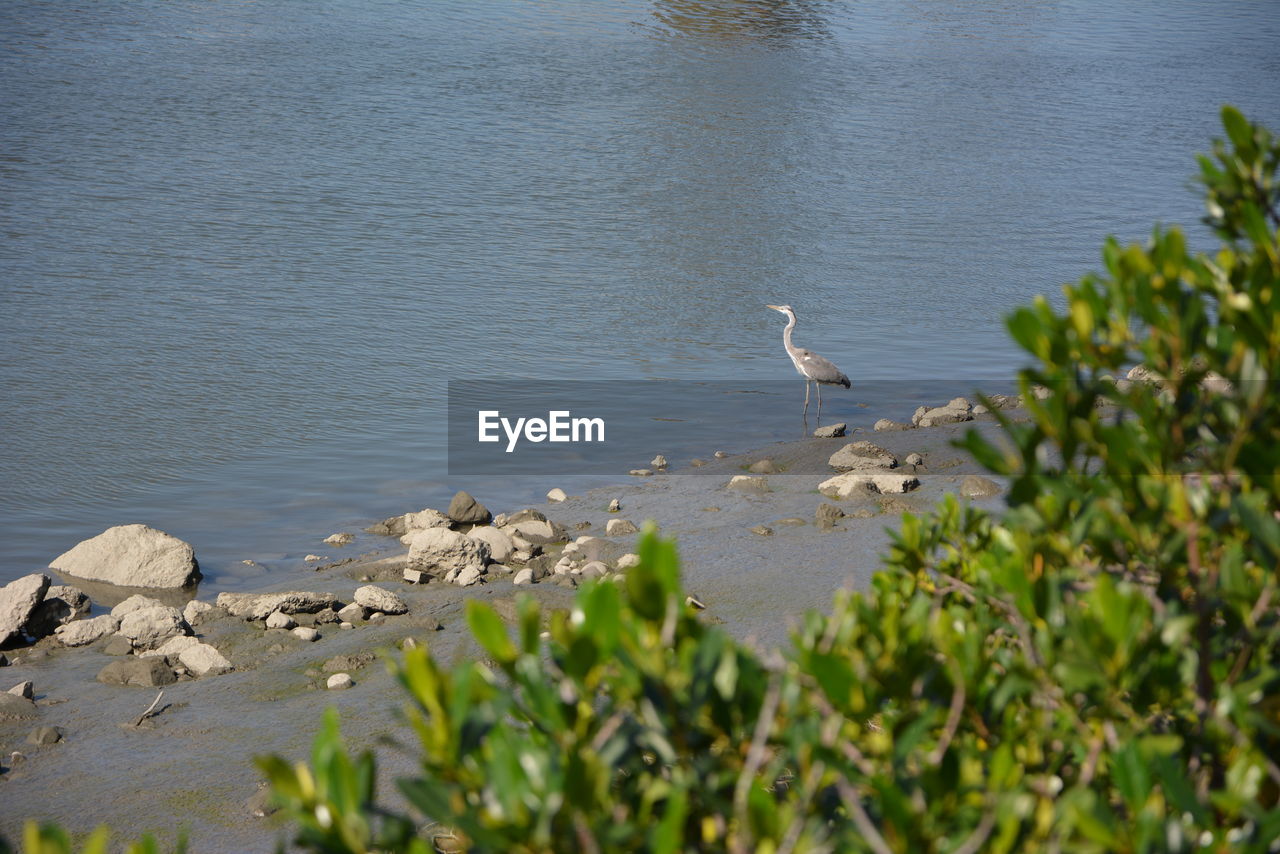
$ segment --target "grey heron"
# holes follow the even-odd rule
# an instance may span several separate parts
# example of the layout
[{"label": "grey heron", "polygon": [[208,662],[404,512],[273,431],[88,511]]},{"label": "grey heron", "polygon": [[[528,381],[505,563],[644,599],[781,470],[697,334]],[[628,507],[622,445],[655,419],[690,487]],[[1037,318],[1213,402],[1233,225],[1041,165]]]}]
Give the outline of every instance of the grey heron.
[{"label": "grey heron", "polygon": [[797,319],[794,309],[788,305],[775,305],[769,304],[765,306],[789,317],[783,335],[784,346],[796,369],[806,379],[806,393],[804,411],[806,417],[809,403],[810,383],[816,384],[818,397],[818,414],[820,419],[822,405],[821,384],[839,385],[848,388],[852,387],[849,378],[827,359],[807,349],[792,344],[791,334],[797,323]]}]

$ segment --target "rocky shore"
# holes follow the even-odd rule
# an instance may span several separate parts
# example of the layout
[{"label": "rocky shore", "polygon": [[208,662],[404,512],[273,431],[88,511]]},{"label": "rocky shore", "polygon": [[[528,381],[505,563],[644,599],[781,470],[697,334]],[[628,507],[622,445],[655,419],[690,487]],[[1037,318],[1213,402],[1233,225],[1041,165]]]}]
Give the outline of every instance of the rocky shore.
[{"label": "rocky shore", "polygon": [[[407,737],[396,716],[402,698],[380,659],[409,644],[427,644],[446,663],[478,656],[461,615],[466,598],[481,596],[510,618],[518,593],[537,595],[547,608],[568,607],[576,587],[590,578],[621,579],[638,560],[632,551],[639,526],[650,520],[679,541],[686,585],[708,619],[768,647],[785,643],[789,627],[807,608],[827,609],[836,588],[865,586],[901,513],[926,511],[949,491],[988,507],[1001,501],[1002,485],[987,478],[951,442],[970,427],[995,435],[991,413],[958,398],[942,406],[920,408],[910,424],[880,421],[871,432],[846,436],[843,424],[819,428],[813,437],[733,456],[714,453],[675,468],[660,454],[625,485],[571,496],[568,483],[551,485],[546,504],[494,514],[475,497],[460,491],[447,508],[414,510],[372,525],[359,541],[381,540],[380,547],[309,570],[279,588],[201,598],[196,547],[140,524],[115,527],[51,560],[49,571],[26,576],[0,589],[0,837],[17,841],[25,819],[56,820],[78,834],[105,822],[127,837],[151,830],[170,840],[185,826],[197,851],[273,851],[279,830],[269,817],[251,757],[269,752],[298,757],[306,751],[326,705],[339,708],[349,746],[378,748],[385,784],[412,766],[412,754],[389,743]],[[357,540],[351,532],[318,533],[316,542],[340,550]],[[1018,399],[996,398],[994,404],[1016,410]]]}]

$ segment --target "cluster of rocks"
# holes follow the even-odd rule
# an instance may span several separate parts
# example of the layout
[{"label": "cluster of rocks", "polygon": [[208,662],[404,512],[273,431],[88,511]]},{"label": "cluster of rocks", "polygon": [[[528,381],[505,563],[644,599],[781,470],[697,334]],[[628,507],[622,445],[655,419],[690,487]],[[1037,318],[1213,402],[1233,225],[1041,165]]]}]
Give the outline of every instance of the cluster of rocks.
[{"label": "cluster of rocks", "polygon": [[[511,576],[515,585],[533,584],[549,576],[590,577],[615,573],[621,568],[597,556],[586,558],[590,537],[581,537],[572,543],[567,529],[533,508],[496,516],[467,492],[458,492],[445,513],[431,508],[386,519],[366,530],[373,533],[397,536],[409,551],[403,579],[414,584],[436,581],[464,587],[482,583],[494,576]],[[608,536],[626,536],[639,531],[633,523],[622,519],[610,519],[606,526]],[[569,498],[562,490],[552,489],[547,498],[558,503]],[[610,504],[610,513],[620,509],[616,500]]]},{"label": "cluster of rocks", "polygon": [[[897,422],[890,419],[879,419],[872,427],[877,432],[887,432],[931,427],[943,424],[971,421],[977,416],[986,414],[991,410],[985,405],[975,405],[963,397],[958,397],[939,407],[920,406],[916,409],[909,423]],[[1017,407],[1022,405],[1021,397],[998,394],[988,398],[994,408],[1001,409]],[[1046,389],[1038,388],[1034,390],[1037,397],[1042,398],[1049,393]]]},{"label": "cluster of rocks", "polygon": [[261,622],[265,629],[286,631],[304,641],[315,641],[321,638],[318,626],[335,625],[341,628],[352,628],[356,623],[379,620],[386,616],[408,614],[409,607],[402,597],[390,590],[374,585],[365,585],[355,590],[350,602],[344,603],[334,593],[297,591],[257,594],[222,592],[216,598],[216,607],[233,617]]}]

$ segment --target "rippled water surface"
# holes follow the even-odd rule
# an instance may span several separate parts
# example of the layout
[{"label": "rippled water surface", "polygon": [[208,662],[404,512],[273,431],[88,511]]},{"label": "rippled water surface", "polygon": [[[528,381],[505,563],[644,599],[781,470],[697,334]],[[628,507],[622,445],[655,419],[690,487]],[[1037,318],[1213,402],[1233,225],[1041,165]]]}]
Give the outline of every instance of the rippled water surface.
[{"label": "rippled water surface", "polygon": [[1094,268],[1103,235],[1141,240],[1156,221],[1188,224],[1202,246],[1192,153],[1206,149],[1224,101],[1280,127],[1280,5],[1258,2],[734,2],[372,2],[65,2],[0,2],[0,431],[0,582],[27,572],[108,525],[143,520],[193,542],[215,589],[259,583],[248,557],[277,573],[296,569],[325,533],[440,502],[464,486],[500,510],[554,483],[451,481],[445,465],[445,385],[450,378],[737,381],[744,387],[795,376],[780,347],[781,318],[762,305],[790,302],[802,317],[796,339],[838,363],[856,382],[853,392],[828,395],[828,413],[855,420],[909,414],[918,380],[941,380],[964,392],[1018,363],[999,320],[1012,307]]}]

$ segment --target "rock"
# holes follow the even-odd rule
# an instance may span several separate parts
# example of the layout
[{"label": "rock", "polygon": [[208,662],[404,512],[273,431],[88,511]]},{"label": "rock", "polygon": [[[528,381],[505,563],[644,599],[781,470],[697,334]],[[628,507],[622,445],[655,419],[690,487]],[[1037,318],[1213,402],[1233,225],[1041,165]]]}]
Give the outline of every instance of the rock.
[{"label": "rock", "polygon": [[1039,400],[1043,400],[1052,396],[1052,391],[1046,387],[1039,385],[1034,385],[1032,388],[1032,393],[1035,399]]},{"label": "rock", "polygon": [[992,408],[998,409],[1015,408],[1020,405],[1020,399],[1015,395],[993,394],[988,399]]},{"label": "rock", "polygon": [[988,407],[984,405],[977,405],[972,408],[971,413],[975,416],[981,415],[988,414],[990,411]]},{"label": "rock", "polygon": [[751,533],[761,536],[772,536],[774,533],[772,529],[764,525],[758,525],[750,529]]},{"label": "rock", "polygon": [[600,561],[589,561],[581,567],[580,574],[585,578],[600,578],[607,574],[609,570],[607,565]]},{"label": "rock", "polygon": [[823,427],[818,427],[812,435],[816,438],[838,438],[846,435],[847,425],[844,423],[837,423]]},{"label": "rock", "polygon": [[177,608],[161,605],[128,612],[120,622],[119,633],[129,639],[136,648],[149,648],[173,636],[185,634],[187,629],[180,612]]},{"label": "rock", "polygon": [[90,619],[75,621],[59,627],[55,631],[56,638],[64,646],[73,647],[86,645],[119,630],[120,620],[113,615],[107,614]]},{"label": "rock", "polygon": [[610,502],[607,508],[607,512],[612,513],[620,512],[621,506],[619,499],[615,498],[610,500]]},{"label": "rock", "polygon": [[459,586],[465,587],[479,582],[483,574],[482,570],[476,567],[466,567],[457,572],[454,582]]},{"label": "rock", "polygon": [[409,543],[409,568],[424,570],[434,575],[442,576],[465,569],[483,570],[491,556],[488,542],[443,528],[434,528],[415,533]]},{"label": "rock", "polygon": [[515,549],[512,539],[508,534],[492,526],[477,526],[468,531],[466,536],[485,542],[489,546],[490,558],[493,562],[501,563],[507,561]]},{"label": "rock", "polygon": [[514,525],[529,520],[533,520],[545,522],[549,521],[545,515],[536,509],[531,508],[527,508],[504,517],[505,520],[502,525],[497,525],[495,519],[495,527],[502,527],[506,525]]},{"label": "rock", "polygon": [[292,629],[297,625],[296,621],[290,616],[282,612],[277,610],[268,615],[265,621],[266,628],[271,629]]},{"label": "rock", "polygon": [[268,784],[263,782],[257,792],[245,801],[245,809],[251,815],[258,818],[263,818],[273,814],[279,809],[275,802],[273,791]]},{"label": "rock", "polygon": [[110,684],[134,685],[144,687],[153,687],[171,684],[177,680],[175,674],[166,664],[163,658],[158,657],[146,658],[131,658],[113,660],[97,674],[97,681]]},{"label": "rock", "polygon": [[822,494],[835,499],[842,499],[870,493],[904,493],[919,486],[919,480],[913,475],[886,472],[879,474],[860,472],[851,472],[835,476],[821,483],[818,488]]},{"label": "rock", "polygon": [[[231,671],[233,666],[215,647],[206,643],[198,643],[182,650],[178,657],[181,663],[189,672],[198,677],[217,675]],[[313,628],[309,631],[315,632]]]},{"label": "rock", "polygon": [[139,657],[144,658],[161,656],[169,659],[170,663],[177,663],[183,651],[201,643],[197,638],[188,636],[175,636],[154,649],[142,652]]},{"label": "rock", "polygon": [[563,527],[551,521],[526,518],[509,522],[500,530],[512,537],[513,546],[519,548],[518,537],[532,545],[543,545],[563,542],[567,538],[567,534]]},{"label": "rock", "polygon": [[790,527],[798,527],[807,524],[806,520],[798,517],[788,517],[775,520],[774,524],[779,526]]},{"label": "rock", "polygon": [[558,503],[567,500],[567,495],[561,488],[552,488],[546,495],[548,501]]},{"label": "rock", "polygon": [[949,401],[945,408],[952,409],[970,411],[972,410],[972,405],[968,399],[963,397],[957,397]]},{"label": "rock", "polygon": [[619,536],[632,535],[638,533],[638,529],[636,525],[628,520],[615,518],[607,521],[606,528],[606,534],[609,536]]},{"label": "rock", "polygon": [[653,471],[650,469],[639,468],[641,469],[633,469],[629,471],[630,476],[643,477],[648,477],[653,475]]},{"label": "rock", "polygon": [[[967,401],[962,398],[956,398],[946,406],[932,409],[921,407],[913,417],[913,424],[918,427],[930,427],[942,424],[963,422],[973,420]],[[964,402],[961,406],[959,402]]]},{"label": "rock", "polygon": [[304,562],[317,562],[325,560],[327,558],[325,556],[313,554],[309,554],[304,557]]},{"label": "rock", "polygon": [[912,429],[915,425],[911,423],[906,423],[898,422],[888,419],[879,419],[874,424],[872,429],[876,432],[885,432],[900,431]]},{"label": "rock", "polygon": [[864,440],[847,444],[832,455],[829,459],[829,465],[838,471],[863,470],[878,468],[895,468],[898,463],[897,458],[887,450],[870,442]]},{"label": "rock", "polygon": [[906,463],[915,466],[919,466],[924,464],[924,458],[918,453],[913,452],[906,457]]},{"label": "rock", "polygon": [[354,682],[351,676],[345,673],[337,673],[329,677],[326,683],[327,688],[333,690],[338,690],[347,689],[353,687]]},{"label": "rock", "polygon": [[35,606],[27,620],[26,632],[37,639],[50,635],[60,626],[86,615],[92,607],[89,598],[79,588],[63,585],[51,585],[45,592],[42,601]]},{"label": "rock", "polygon": [[108,642],[102,646],[101,650],[105,655],[120,656],[132,655],[133,651],[132,643],[126,638],[120,635],[116,634],[108,640]]},{"label": "rock", "polygon": [[397,536],[403,537],[417,531],[435,528],[451,528],[453,523],[449,517],[437,510],[430,508],[426,508],[415,513],[404,514],[400,519]]},{"label": "rock", "polygon": [[11,665],[6,655],[0,652],[0,667],[5,667]]},{"label": "rock", "polygon": [[353,597],[355,602],[369,610],[391,615],[403,614],[408,613],[409,607],[403,599],[392,591],[373,585],[366,585],[356,589]]},{"label": "rock", "polygon": [[727,485],[728,489],[762,493],[769,491],[766,478],[757,476],[739,475],[733,477]]},{"label": "rock", "polygon": [[41,602],[50,584],[50,577],[37,573],[22,577],[0,588],[0,645],[14,637],[21,637],[23,629],[36,608]]},{"label": "rock", "polygon": [[315,629],[311,627],[306,627],[300,626],[293,629],[291,632],[294,636],[306,642],[312,642],[317,641],[320,637],[320,633]]},{"label": "rock", "polygon": [[718,459],[726,459],[729,455],[728,453],[723,451],[718,450],[714,452],[713,456]]},{"label": "rock", "polygon": [[129,613],[146,608],[166,606],[165,603],[158,599],[140,594],[130,596],[113,607],[110,614],[121,619]]},{"label": "rock", "polygon": [[654,469],[665,469],[668,465],[667,460],[664,455],[658,454],[650,461],[650,467]]},{"label": "rock", "polygon": [[26,680],[17,684],[9,689],[7,693],[17,696],[23,697],[30,700],[34,700],[34,691],[33,684],[30,680]]},{"label": "rock", "polygon": [[1208,370],[1199,384],[1201,389],[1211,394],[1224,395],[1228,395],[1234,393],[1234,386],[1232,382],[1218,373]]},{"label": "rock", "polygon": [[758,474],[770,474],[777,473],[779,470],[775,463],[771,459],[765,458],[752,463],[748,468],[748,471]]},{"label": "rock", "polygon": [[338,547],[345,546],[353,542],[355,538],[353,534],[346,532],[341,532],[332,534],[324,539],[323,542],[330,545]]},{"label": "rock", "polygon": [[426,583],[430,577],[427,573],[421,570],[406,568],[403,572],[403,580],[411,584]]},{"label": "rock", "polygon": [[616,569],[623,571],[639,565],[640,559],[638,555],[633,553],[628,553],[619,558],[616,563]]},{"label": "rock", "polygon": [[179,588],[189,586],[200,579],[199,567],[192,547],[182,540],[142,524],[130,524],[110,528],[93,538],[83,541],[51,562],[50,567],[66,574],[85,579],[102,581],[120,586],[151,588]]},{"label": "rock", "polygon": [[331,607],[320,610],[314,613],[311,618],[314,625],[321,625],[341,622],[335,609]]},{"label": "rock", "polygon": [[697,468],[707,465],[707,461],[703,460],[699,458],[694,458],[690,460],[690,466]]},{"label": "rock", "polygon": [[27,737],[26,741],[30,744],[39,746],[50,745],[60,742],[63,738],[64,734],[62,728],[51,726],[42,726],[32,731]]},{"label": "rock", "polygon": [[817,509],[815,516],[815,521],[819,529],[828,530],[834,527],[837,520],[838,520],[846,515],[842,509],[829,503],[823,502]]},{"label": "rock", "polygon": [[331,593],[294,591],[278,593],[251,594],[224,592],[219,594],[216,601],[217,605],[232,615],[249,620],[264,619],[274,611],[280,611],[287,614],[312,613],[339,605],[337,597]]},{"label": "rock", "polygon": [[192,599],[184,606],[183,613],[184,620],[192,627],[200,625],[212,617],[211,613],[215,607],[213,604]]},{"label": "rock", "polygon": [[366,610],[362,605],[353,602],[338,610],[337,614],[339,621],[354,623],[365,620],[367,614]]},{"label": "rock", "polygon": [[37,717],[39,711],[37,706],[30,700],[16,695],[5,693],[0,693],[0,721],[7,720],[29,720]]},{"label": "rock", "polygon": [[514,585],[526,585],[534,583],[533,570],[527,567],[517,572],[513,580]]},{"label": "rock", "polygon": [[960,488],[960,495],[969,498],[975,498],[988,497],[1000,494],[1002,488],[997,482],[985,477],[974,475],[966,475],[962,481]]},{"label": "rock", "polygon": [[467,524],[485,524],[492,518],[490,511],[465,491],[458,491],[451,501],[446,515],[456,523]]}]

